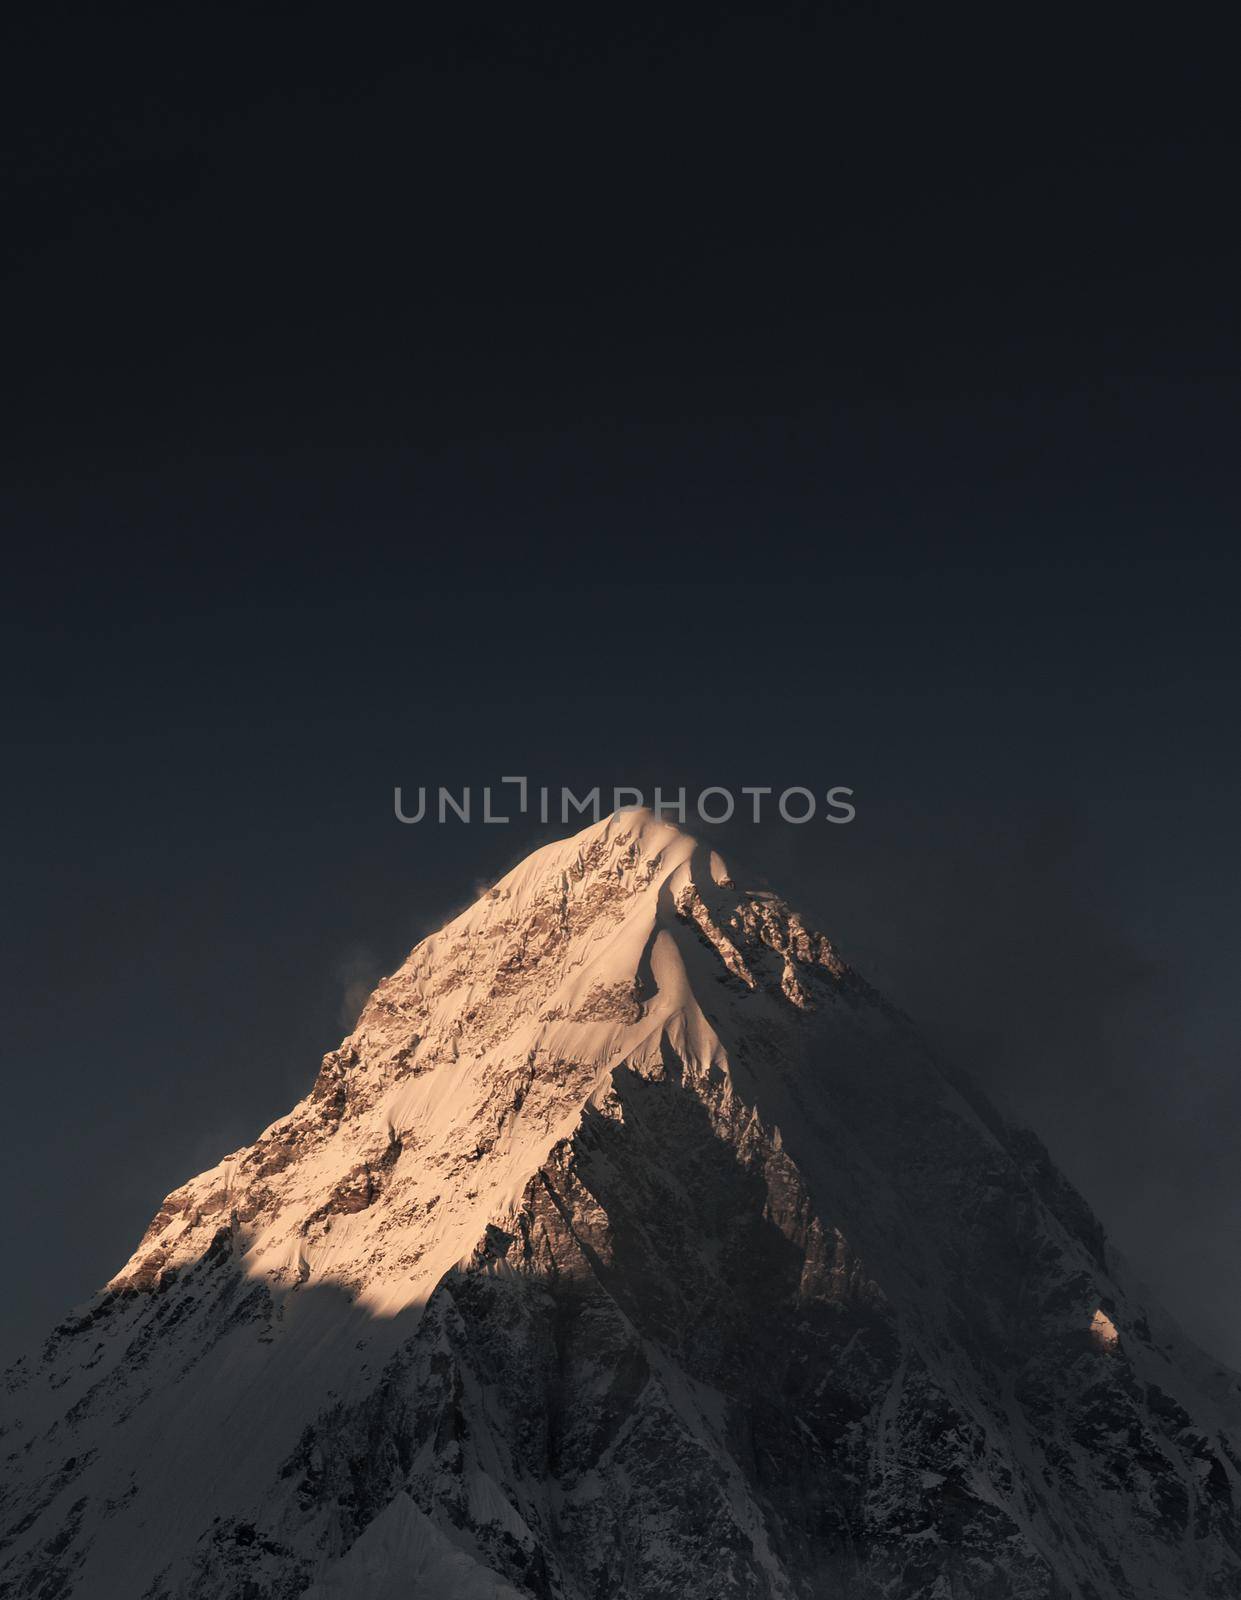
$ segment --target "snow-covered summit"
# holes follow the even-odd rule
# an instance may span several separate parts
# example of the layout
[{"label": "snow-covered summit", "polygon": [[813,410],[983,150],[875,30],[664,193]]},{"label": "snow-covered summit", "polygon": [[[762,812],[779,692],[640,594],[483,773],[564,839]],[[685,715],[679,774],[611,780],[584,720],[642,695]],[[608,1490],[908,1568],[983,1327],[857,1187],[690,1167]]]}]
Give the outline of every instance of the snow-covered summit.
[{"label": "snow-covered summit", "polygon": [[0,1593],[70,1600],[272,1600],[352,1594],[428,1600],[520,1595],[546,1600],[791,1600],[829,1594],[849,1600],[1223,1600],[1241,1591],[1241,1420],[1236,1379],[1199,1355],[1129,1283],[1096,1221],[1032,1136],[1008,1127],[974,1089],[941,1071],[911,1028],[777,895],[742,891],[716,854],[668,821],[641,811],[618,814],[531,854],[382,981],[304,1099],[255,1140],[169,1195],[117,1277],[7,1374],[0,1438]]},{"label": "snow-covered summit", "polygon": [[586,1107],[606,1096],[614,1069],[660,1070],[666,1041],[694,1065],[729,1070],[726,1052],[696,996],[689,973],[704,939],[741,989],[807,1005],[812,972],[836,985],[845,971],[825,941],[773,898],[737,896],[719,857],[672,823],[640,810],[612,815],[571,838],[539,848],[446,926],[420,943],[396,972],[379,983],[350,1035],[325,1060],[311,1094],[255,1141],[169,1196],[112,1287],[150,1284],[210,1249],[222,1230],[249,1273],[283,1289],[308,1280],[338,1284],[387,1316],[425,1297],[445,1270],[470,1254],[488,1222],[502,1221],[552,1146],[570,1134]]}]

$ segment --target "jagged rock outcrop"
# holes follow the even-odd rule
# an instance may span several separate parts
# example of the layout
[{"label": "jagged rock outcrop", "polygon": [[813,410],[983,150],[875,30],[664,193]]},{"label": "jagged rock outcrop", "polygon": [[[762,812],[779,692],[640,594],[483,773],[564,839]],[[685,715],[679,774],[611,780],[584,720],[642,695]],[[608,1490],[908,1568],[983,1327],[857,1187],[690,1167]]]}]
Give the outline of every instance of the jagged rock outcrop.
[{"label": "jagged rock outcrop", "polygon": [[940,1069],[902,1019],[775,896],[738,891],[719,858],[650,813],[630,813],[535,853],[382,982],[304,1100],[256,1141],[170,1195],[113,1283],[6,1375],[0,1503],[0,1595],[119,1600],[389,1600],[532,1596],[547,1600],[950,1600],[1225,1600],[1241,1593],[1241,1389],[1136,1294],[1086,1206],[1030,1135],[1008,1128],[977,1092]]}]

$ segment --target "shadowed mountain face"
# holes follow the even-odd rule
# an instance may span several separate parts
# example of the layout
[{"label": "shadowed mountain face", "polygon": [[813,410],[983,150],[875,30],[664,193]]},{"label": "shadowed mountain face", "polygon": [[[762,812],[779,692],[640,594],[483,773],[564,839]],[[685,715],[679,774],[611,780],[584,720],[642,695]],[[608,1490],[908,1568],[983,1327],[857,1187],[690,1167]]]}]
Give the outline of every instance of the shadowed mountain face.
[{"label": "shadowed mountain face", "polygon": [[126,1267],[5,1379],[0,1595],[142,1600],[471,1600],[475,1597],[934,1600],[1222,1600],[1241,1592],[1241,1388],[1140,1299],[1088,1210],[1040,1148],[929,1059],[912,1030],[777,898],[738,891],[720,860],[648,813],[631,813],[536,853],[384,980],[304,1101],[245,1148],[169,1196]]}]

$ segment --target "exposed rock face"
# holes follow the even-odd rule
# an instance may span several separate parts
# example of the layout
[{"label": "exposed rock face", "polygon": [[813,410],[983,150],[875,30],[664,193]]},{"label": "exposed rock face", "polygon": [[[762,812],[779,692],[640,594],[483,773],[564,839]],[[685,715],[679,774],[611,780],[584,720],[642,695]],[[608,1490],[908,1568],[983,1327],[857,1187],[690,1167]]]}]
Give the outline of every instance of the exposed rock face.
[{"label": "exposed rock face", "polygon": [[1134,1296],[1090,1212],[1037,1145],[936,1067],[907,1025],[778,899],[737,891],[722,864],[673,827],[636,812],[536,853],[378,986],[350,1038],[326,1058],[311,1094],[256,1141],[167,1198],[132,1258],[105,1291],[6,1376],[0,1594],[97,1600],[412,1600],[664,1600],[897,1600],[1233,1600],[1241,1591],[1241,1389]]}]

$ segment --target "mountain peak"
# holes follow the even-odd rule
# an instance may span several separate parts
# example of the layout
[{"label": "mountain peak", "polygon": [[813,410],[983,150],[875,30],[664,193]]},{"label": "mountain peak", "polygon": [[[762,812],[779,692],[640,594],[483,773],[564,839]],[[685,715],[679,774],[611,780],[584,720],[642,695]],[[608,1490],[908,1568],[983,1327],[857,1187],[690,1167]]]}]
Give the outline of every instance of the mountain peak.
[{"label": "mountain peak", "polygon": [[689,861],[703,847],[685,827],[645,806],[612,812],[576,833],[533,850],[480,898],[482,904],[494,897],[520,896],[523,890],[560,871],[576,876],[585,871],[605,869],[615,873],[624,886],[633,888],[638,867],[654,862],[669,874]]},{"label": "mountain peak", "polygon": [[[325,1057],[311,1094],[246,1147],[170,1195],[112,1288],[146,1284],[196,1259],[224,1226],[251,1273],[283,1292],[326,1278],[387,1316],[420,1301],[453,1263],[469,1255],[491,1221],[504,1221],[516,1190],[607,1090],[615,1070],[661,1071],[669,1044],[694,1071],[730,1070],[717,1027],[721,1003],[771,1011],[771,1027],[790,1006],[805,1010],[851,977],[828,943],[773,897],[739,895],[717,855],[648,809],[614,814],[571,837],[536,849],[440,931],[423,940],[367,1000],[349,1037]],[[398,1195],[402,1215],[417,1214],[417,1270],[411,1271],[406,1226],[392,1227]],[[470,1185],[464,1196],[450,1183],[469,1167]]]},{"label": "mountain peak", "polygon": [[652,810],[620,813],[532,853],[384,978],[304,1099],[257,1138],[167,1197],[133,1255],[105,1291],[6,1376],[0,1590],[81,1600],[286,1600],[309,1595],[519,1595],[531,1600],[783,1600],[828,1591],[847,1600],[983,1594],[1035,1600],[1220,1600],[1241,1590],[1241,1427],[1237,1381],[1210,1368],[1132,1287],[1087,1208],[1039,1147],[939,1069],[913,1032],[778,896],[739,891],[714,853]]}]

